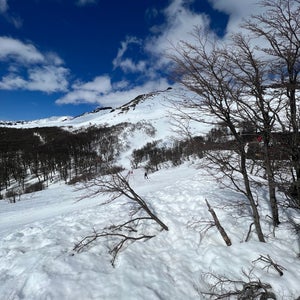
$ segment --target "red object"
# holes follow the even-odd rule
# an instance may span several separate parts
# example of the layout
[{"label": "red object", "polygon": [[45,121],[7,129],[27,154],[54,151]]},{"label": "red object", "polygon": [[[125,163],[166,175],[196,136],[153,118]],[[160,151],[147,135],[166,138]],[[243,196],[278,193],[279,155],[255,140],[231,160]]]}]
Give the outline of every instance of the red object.
[{"label": "red object", "polygon": [[258,136],[257,139],[258,142],[261,142],[263,140],[262,136]]}]

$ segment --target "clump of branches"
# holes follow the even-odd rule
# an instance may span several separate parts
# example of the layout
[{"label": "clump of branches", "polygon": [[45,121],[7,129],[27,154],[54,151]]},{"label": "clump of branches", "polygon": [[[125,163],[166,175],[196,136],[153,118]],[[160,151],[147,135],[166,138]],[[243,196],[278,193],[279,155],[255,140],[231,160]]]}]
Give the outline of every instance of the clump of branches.
[{"label": "clump of branches", "polygon": [[202,295],[206,295],[215,300],[220,299],[233,299],[244,300],[251,300],[260,299],[258,300],[274,299],[276,300],[276,295],[272,292],[272,288],[270,284],[264,283],[259,279],[255,278],[251,275],[251,270],[248,274],[243,270],[243,275],[247,278],[244,280],[234,280],[222,275],[217,275],[210,273],[205,274],[204,276],[215,282],[210,285],[210,292],[201,292]]},{"label": "clump of branches", "polygon": [[113,238],[114,242],[109,251],[112,256],[111,262],[113,267],[115,265],[115,261],[119,252],[127,244],[132,243],[136,241],[144,240],[145,241],[151,239],[156,235],[145,234],[139,233],[138,227],[140,222],[144,220],[151,220],[151,217],[138,217],[140,218],[135,218],[125,222],[121,224],[113,225],[104,228],[102,231],[98,232],[94,229],[92,234],[85,237],[74,246],[73,251],[76,251],[78,253],[83,251],[93,244],[93,242],[99,238]]},{"label": "clump of branches", "polygon": [[189,222],[187,226],[190,228],[191,228],[198,231],[200,236],[200,242],[202,241],[206,234],[211,228],[215,227],[215,225],[214,221],[210,220],[193,220]]},{"label": "clump of branches", "polygon": [[125,176],[120,172],[116,172],[108,176],[103,176],[94,180],[93,182],[89,183],[88,188],[93,191],[87,196],[93,196],[101,194],[108,195],[108,199],[104,204],[109,204],[122,196],[133,205],[130,214],[130,219],[120,224],[115,224],[105,227],[101,231],[93,230],[93,233],[85,237],[74,246],[73,250],[77,252],[81,252],[90,247],[98,238],[107,238],[112,243],[109,252],[112,256],[111,264],[115,267],[115,261],[118,254],[126,245],[134,242],[143,240],[144,241],[151,239],[156,235],[152,233],[147,233],[150,231],[154,232],[154,226],[149,226],[149,222],[155,223],[158,227],[160,231],[164,230],[168,231],[168,227],[150,208],[142,197],[133,189],[129,183],[129,175]]},{"label": "clump of branches", "polygon": [[269,270],[271,267],[276,270],[279,274],[281,277],[283,274],[283,270],[287,270],[282,266],[280,265],[273,261],[273,260],[269,255],[265,256],[263,255],[259,255],[261,256],[257,259],[253,261],[253,263],[257,262],[261,262],[265,264],[266,265],[262,268]]}]

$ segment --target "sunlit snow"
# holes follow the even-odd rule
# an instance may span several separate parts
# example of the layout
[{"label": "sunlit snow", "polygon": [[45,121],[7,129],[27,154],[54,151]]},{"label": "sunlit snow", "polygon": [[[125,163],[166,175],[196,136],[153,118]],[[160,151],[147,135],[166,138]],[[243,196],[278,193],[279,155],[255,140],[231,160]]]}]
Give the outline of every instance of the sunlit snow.
[{"label": "sunlit snow", "polygon": [[[209,299],[205,292],[211,292],[212,274],[225,277],[229,279],[247,281],[246,274],[253,279],[270,284],[278,299],[297,299],[300,295],[299,275],[300,265],[300,241],[287,219],[294,212],[287,209],[281,212],[282,222],[274,234],[268,204],[266,186],[262,180],[262,187],[256,191],[261,201],[260,209],[263,230],[266,235],[266,243],[259,243],[253,232],[248,242],[244,242],[252,221],[245,211],[238,211],[234,204],[241,201],[246,201],[243,195],[222,187],[201,166],[201,160],[192,160],[180,166],[164,168],[149,174],[149,179],[144,179],[144,169],[134,170],[129,180],[134,189],[141,195],[153,210],[169,227],[169,231],[162,231],[148,241],[139,241],[124,247],[117,257],[115,268],[111,263],[107,239],[98,239],[88,250],[76,254],[72,249],[77,242],[95,230],[100,230],[106,226],[128,219],[130,211],[127,199],[121,198],[109,204],[99,205],[107,200],[102,195],[77,201],[90,192],[83,187],[67,185],[62,182],[53,183],[46,190],[24,195],[15,204],[0,200],[0,300],[30,299],[85,300],[91,299],[118,300],[176,300]],[[168,139],[173,134],[163,105],[165,93],[142,103],[140,107],[125,113],[116,110],[112,113],[89,114],[71,120],[47,122],[47,126],[88,126],[92,124],[116,124],[122,122],[136,122],[144,119],[154,125],[157,131],[155,139]],[[212,221],[205,202],[206,198],[215,210],[224,228],[232,241],[232,246],[227,247],[216,228],[205,227]],[[283,268],[283,277],[271,267],[258,260],[261,255],[268,256]],[[132,150],[146,142],[143,135],[138,133],[131,137],[129,142]],[[129,152],[121,156],[121,164],[127,169],[130,165]],[[207,127],[199,124],[194,133],[207,131]],[[32,122],[32,127],[45,125],[38,122]],[[299,216],[293,215],[294,219],[300,222]]]}]

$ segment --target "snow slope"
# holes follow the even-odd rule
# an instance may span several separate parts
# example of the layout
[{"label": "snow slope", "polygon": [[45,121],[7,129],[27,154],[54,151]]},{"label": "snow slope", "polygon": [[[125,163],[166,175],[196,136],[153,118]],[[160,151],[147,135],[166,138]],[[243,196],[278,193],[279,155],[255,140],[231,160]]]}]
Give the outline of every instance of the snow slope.
[{"label": "snow slope", "polygon": [[[158,139],[168,136],[174,136],[173,129],[170,125],[171,118],[177,110],[171,103],[175,99],[185,98],[187,93],[192,94],[190,92],[177,87],[177,88],[168,89],[163,91],[159,91],[148,94],[138,96],[122,106],[117,108],[101,110],[94,112],[87,113],[77,117],[55,117],[25,122],[8,122],[8,124],[3,123],[1,126],[9,126],[17,128],[27,128],[53,126],[63,127],[67,129],[96,125],[103,125],[110,126],[125,122],[133,123],[134,124],[138,122],[149,122],[156,128],[158,128]],[[197,132],[198,135],[206,133],[210,129],[211,125],[199,124],[191,124],[191,130]]]},{"label": "snow slope", "polygon": [[[100,197],[76,201],[85,192],[63,184],[57,184],[49,189],[32,195],[27,195],[15,205],[0,201],[0,294],[2,300],[15,299],[30,299],[34,300],[47,299],[141,299],[145,300],[164,299],[209,299],[199,293],[207,290],[207,283],[211,279],[204,275],[211,272],[237,280],[245,277],[242,273],[253,269],[252,277],[271,284],[279,299],[295,299],[300,295],[299,278],[300,263],[299,256],[299,244],[296,236],[292,235],[288,224],[284,222],[276,232],[276,239],[271,234],[271,226],[267,218],[263,218],[263,229],[268,235],[268,243],[258,243],[254,235],[248,243],[243,242],[251,220],[247,218],[239,218],[232,208],[226,208],[226,204],[235,202],[243,196],[231,191],[221,189],[212,178],[195,164],[186,164],[179,167],[167,169],[151,174],[148,181],[143,178],[142,170],[136,170],[130,180],[132,185],[146,200],[158,215],[169,227],[169,231],[161,232],[155,237],[145,242],[137,242],[129,246],[119,254],[115,268],[111,266],[106,239],[99,240],[87,251],[77,254],[72,251],[75,243],[85,236],[92,233],[93,229],[100,230],[105,226],[125,220],[129,212],[129,208],[124,199],[106,205],[98,206],[105,200]],[[205,198],[210,201],[233,243],[232,247],[227,247],[215,228],[210,229],[200,240],[200,232],[205,221],[212,220],[205,205]],[[261,255],[268,255],[280,265],[284,267],[284,275],[280,276],[273,268],[265,269],[264,264],[252,262]],[[259,195],[264,197],[263,188]]]},{"label": "snow slope", "polygon": [[[282,223],[276,231],[274,236],[271,222],[268,216],[270,212],[267,202],[266,186],[263,181],[257,193],[262,202],[260,206],[263,230],[268,243],[259,243],[254,233],[250,235],[250,242],[244,242],[252,220],[247,215],[247,211],[235,207],[236,202],[244,200],[244,196],[229,189],[224,189],[202,168],[201,160],[187,163],[175,168],[166,168],[149,175],[149,180],[145,180],[141,169],[135,170],[130,179],[130,183],[168,227],[169,231],[158,232],[157,236],[145,242],[140,241],[127,246],[118,255],[115,268],[112,266],[109,251],[110,240],[98,239],[86,252],[74,253],[73,248],[76,243],[95,230],[99,231],[106,226],[126,221],[129,217],[131,205],[123,198],[106,205],[99,205],[107,200],[102,195],[78,201],[84,195],[88,195],[90,190],[55,182],[46,190],[21,196],[21,201],[14,204],[0,201],[0,300],[50,300],[87,300],[91,299],[112,300],[177,300],[210,299],[203,292],[211,291],[211,284],[215,283],[211,275],[224,276],[231,280],[252,280],[260,280],[271,285],[278,299],[295,299],[300,296],[299,277],[300,264],[299,253],[300,242],[287,219],[293,214],[293,218],[300,224],[300,217],[287,209],[281,212]],[[60,126],[67,128],[77,128],[93,125],[113,125],[123,122],[148,122],[156,128],[156,133],[153,139],[170,139],[176,134],[170,124],[170,111],[168,99],[178,95],[178,91],[168,90],[139,98],[113,111],[102,111],[86,114],[77,118],[54,118],[13,125],[17,127]],[[205,198],[211,204],[232,241],[232,246],[227,247],[215,227],[207,229],[212,219],[207,209]],[[128,138],[133,149],[147,142],[144,134],[137,132]],[[284,269],[282,277],[275,269],[258,260],[261,255],[268,256]],[[195,134],[204,134],[209,128],[204,124],[191,124]],[[129,166],[129,152],[121,155],[122,165]]]}]

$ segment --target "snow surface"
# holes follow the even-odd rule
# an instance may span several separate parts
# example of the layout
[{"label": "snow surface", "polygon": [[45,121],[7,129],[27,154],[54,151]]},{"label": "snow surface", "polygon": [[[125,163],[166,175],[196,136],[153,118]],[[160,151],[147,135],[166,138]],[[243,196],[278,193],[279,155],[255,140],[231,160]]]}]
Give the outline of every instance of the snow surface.
[{"label": "snow surface", "polygon": [[[234,205],[240,201],[245,201],[244,196],[232,190],[222,188],[201,166],[201,160],[188,162],[180,166],[162,169],[149,175],[149,180],[144,179],[142,169],[135,170],[130,179],[130,183],[149,205],[162,221],[169,227],[169,231],[161,231],[153,238],[145,242],[139,241],[126,246],[118,255],[114,268],[111,263],[107,239],[99,239],[87,250],[76,254],[72,248],[84,237],[107,226],[128,220],[130,212],[130,206],[124,197],[105,205],[99,205],[108,200],[100,195],[77,201],[90,193],[88,189],[67,185],[61,182],[52,183],[48,189],[30,194],[22,195],[20,200],[15,204],[0,200],[0,300],[40,300],[44,299],[63,300],[87,300],[91,299],[118,300],[169,300],[210,299],[201,292],[207,292],[214,282],[210,274],[227,277],[232,280],[247,280],[245,273],[253,280],[260,280],[271,285],[278,299],[295,299],[300,296],[299,278],[300,262],[300,241],[287,219],[292,215],[299,225],[300,219],[292,210],[281,211],[282,222],[273,235],[266,186],[262,178],[262,186],[256,191],[260,201],[261,220],[267,243],[259,243],[254,233],[250,234],[250,242],[245,242],[251,221],[246,208],[238,208]],[[63,121],[55,118],[18,125],[17,127],[53,126],[76,127],[107,124],[112,125],[122,122],[149,122],[157,129],[156,136],[147,139],[171,139],[174,134],[169,122],[169,112],[166,108],[166,98],[175,92],[170,90],[152,96],[126,112],[117,109],[113,112],[102,111]],[[232,242],[232,246],[227,247],[215,227],[208,229],[207,225],[212,221],[206,205],[205,198],[212,205]],[[136,132],[129,137],[127,141],[133,149],[147,142],[145,134]],[[262,255],[271,257],[273,261],[284,268],[282,276],[273,268],[257,260]],[[121,164],[126,167],[130,167],[128,151],[121,156]],[[194,128],[196,134],[201,134],[209,129],[206,125],[200,124]]]},{"label": "snow surface", "polygon": [[[276,238],[273,237],[271,225],[267,218],[263,218],[263,231],[268,234],[267,243],[257,242],[254,234],[249,242],[244,242],[251,220],[247,217],[239,219],[236,210],[225,206],[243,198],[239,194],[223,189],[202,169],[197,168],[197,164],[186,164],[179,167],[164,169],[150,175],[148,180],[143,179],[143,170],[135,170],[129,182],[169,227],[169,231],[160,232],[157,236],[145,242],[137,242],[128,246],[118,255],[115,269],[111,264],[106,239],[99,240],[88,250],[78,254],[72,251],[75,243],[95,229],[99,231],[106,226],[128,218],[129,210],[123,199],[106,205],[98,205],[106,199],[98,197],[78,201],[82,194],[89,191],[79,190],[72,186],[57,183],[46,190],[32,194],[23,195],[20,201],[15,204],[10,204],[4,201],[0,201],[0,235],[1,239],[0,256],[0,291],[1,299],[110,299],[205,299],[198,291],[207,291],[207,281],[204,275],[210,272],[228,277],[235,280],[244,278],[242,272],[253,268],[253,275],[263,281],[271,284],[279,299],[295,299],[300,295],[299,278],[300,262],[299,255],[299,241],[285,221],[276,231]],[[210,201],[233,243],[231,247],[226,246],[216,229],[212,227],[200,240],[201,222],[212,220],[205,205],[205,199]],[[252,262],[261,256],[269,255],[275,262],[284,267],[284,275],[280,276],[274,269],[263,269],[264,265]],[[265,198],[263,188],[259,196]]]}]

